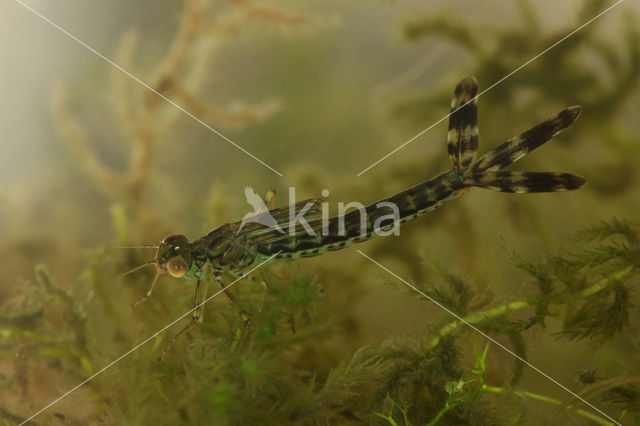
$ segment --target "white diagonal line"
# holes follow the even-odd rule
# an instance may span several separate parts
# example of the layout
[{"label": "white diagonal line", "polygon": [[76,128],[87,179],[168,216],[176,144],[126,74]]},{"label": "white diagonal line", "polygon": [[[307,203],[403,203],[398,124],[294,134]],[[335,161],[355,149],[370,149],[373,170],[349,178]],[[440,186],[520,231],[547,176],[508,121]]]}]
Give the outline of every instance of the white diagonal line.
[{"label": "white diagonal line", "polygon": [[618,1],[568,34],[557,41],[550,46],[503,77],[481,92],[475,97],[465,103],[455,110],[444,116],[434,123],[381,158],[360,172],[355,176],[360,176],[367,171],[406,146],[424,134],[432,128],[446,119],[452,114],[490,90],[540,57],[558,45],[614,8],[625,0],[618,0]]},{"label": "white diagonal line", "polygon": [[108,63],[141,85],[184,113],[185,114],[205,127],[244,153],[272,171],[282,177],[284,175],[239,145],[223,134],[206,123],[184,108],[159,92],[149,85],[119,65],[112,61],[102,54],[42,14],[20,0],[14,0],[20,5],[52,26]]},{"label": "white diagonal line", "polygon": [[250,274],[271,260],[283,250],[281,250],[271,256],[250,270],[242,276],[215,293],[202,302],[180,316],[176,319],[159,330],[123,354],[77,385],[67,391],[59,397],[42,408],[20,423],[19,426],[23,425],[28,422],[41,413],[57,403],[64,398],[112,366],[136,350],[192,312],[211,300],[218,295],[235,284],[237,282]]},{"label": "white diagonal line", "polygon": [[520,356],[515,353],[505,346],[463,318],[417,288],[402,278],[361,251],[357,249],[356,251],[373,263],[427,299],[486,338],[505,351],[517,358],[517,359],[531,368],[584,403],[597,412],[616,424],[621,425],[621,424],[568,388]]}]

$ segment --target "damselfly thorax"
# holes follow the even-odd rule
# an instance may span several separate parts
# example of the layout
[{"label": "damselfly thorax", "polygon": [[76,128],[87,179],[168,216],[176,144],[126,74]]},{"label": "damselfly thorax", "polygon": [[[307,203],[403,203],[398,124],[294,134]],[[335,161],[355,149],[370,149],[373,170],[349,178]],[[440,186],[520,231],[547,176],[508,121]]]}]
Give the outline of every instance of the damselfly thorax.
[{"label": "damselfly thorax", "polygon": [[[171,235],[162,241],[153,261],[159,273],[167,273],[176,278],[188,278],[196,283],[195,309],[192,321],[178,335],[189,329],[200,316],[201,283],[212,277],[220,283],[228,297],[235,302],[234,296],[226,290],[220,278],[225,272],[240,277],[245,270],[265,261],[289,261],[302,257],[309,257],[343,249],[355,243],[363,242],[400,224],[417,218],[464,194],[472,187],[481,187],[498,191],[516,193],[554,192],[578,189],[586,182],[582,177],[566,173],[544,172],[511,172],[502,170],[549,140],[574,122],[582,110],[581,106],[572,106],[521,134],[510,139],[478,158],[477,84],[474,78],[468,77],[460,82],[455,89],[451,107],[447,137],[448,154],[453,168],[394,195],[366,206],[363,210],[355,210],[328,219],[321,217],[321,199],[309,199],[287,206],[269,210],[272,226],[261,223],[241,221],[222,225],[208,234],[192,241],[182,235]],[[134,305],[149,298],[155,284],[155,278],[147,295]],[[247,327],[249,322],[245,312]]]}]

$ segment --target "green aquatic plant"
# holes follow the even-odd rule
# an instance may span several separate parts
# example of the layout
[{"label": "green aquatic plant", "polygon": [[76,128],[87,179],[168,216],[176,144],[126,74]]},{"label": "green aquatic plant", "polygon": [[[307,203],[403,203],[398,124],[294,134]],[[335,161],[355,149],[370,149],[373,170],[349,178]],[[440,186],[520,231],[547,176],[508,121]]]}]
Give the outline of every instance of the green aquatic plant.
[{"label": "green aquatic plant", "polygon": [[[219,10],[211,1],[187,0],[178,15],[178,24],[162,57],[153,64],[141,64],[135,59],[139,34],[133,30],[123,34],[116,48],[114,62],[108,82],[109,96],[109,114],[101,119],[109,118],[114,127],[110,134],[95,135],[82,124],[82,120],[91,121],[93,117],[84,117],[71,109],[68,91],[61,83],[55,86],[52,95],[52,110],[60,131],[89,181],[115,204],[119,205],[132,223],[136,239],[143,239],[168,226],[156,215],[158,204],[168,204],[167,200],[157,201],[153,186],[158,178],[154,176],[154,165],[161,150],[180,135],[175,134],[179,115],[184,113],[219,134],[214,128],[226,128],[246,126],[269,119],[281,109],[281,102],[274,98],[254,103],[236,101],[223,105],[200,99],[199,93],[208,81],[204,79],[211,74],[213,59],[223,46],[231,44],[256,25],[264,25],[284,31],[308,30],[334,24],[335,18],[310,13],[286,11],[270,3],[247,0],[231,0],[226,8]],[[149,83],[143,83],[127,74],[137,75],[141,67],[151,77]],[[119,167],[106,159],[112,156],[127,157],[126,167]],[[126,144],[109,143],[107,147],[96,146],[96,140],[127,140]],[[119,145],[121,152],[107,156],[99,152],[110,150]]]},{"label": "green aquatic plant", "polygon": [[[559,105],[573,104],[578,98],[585,109],[585,118],[612,118],[629,99],[640,81],[640,33],[636,17],[628,12],[621,25],[622,33],[620,37],[623,48],[596,33],[600,23],[596,21],[577,32],[520,70],[512,77],[504,80],[499,87],[486,93],[486,103],[508,103],[516,107],[517,94],[525,90],[534,89],[535,97],[530,100],[530,104],[552,103]],[[488,28],[472,26],[446,10],[439,14],[427,14],[406,19],[403,25],[403,34],[411,43],[428,37],[444,39],[459,47],[473,60],[473,73],[480,81],[491,82],[497,81],[543,51],[577,27],[595,16],[607,6],[607,2],[602,0],[585,1],[572,24],[548,34],[541,30],[542,19],[532,8],[529,1],[519,0],[517,4],[519,12],[514,24]],[[417,94],[405,102],[398,102],[394,112],[400,117],[418,119],[422,123],[430,119],[437,99],[446,99],[447,95],[443,90],[437,93]],[[599,67],[586,67],[580,58],[583,53],[581,49],[589,49],[595,57],[594,62],[603,65],[606,79],[600,74],[604,71]],[[549,68],[554,70],[553,76],[548,74]]]},{"label": "green aquatic plant", "polygon": [[[466,296],[474,291],[471,286],[458,277],[445,276],[448,286],[439,286],[415,284],[417,288],[462,317],[465,321],[492,336],[505,336],[510,343],[510,349],[524,360],[528,359],[530,336],[537,329],[547,328],[546,319],[560,316],[564,319],[561,328],[553,333],[560,340],[584,339],[599,348],[604,341],[611,341],[621,334],[628,337],[636,335],[630,323],[633,289],[636,284],[640,257],[638,241],[640,227],[638,222],[615,219],[586,229],[575,237],[579,241],[598,239],[602,243],[575,253],[556,254],[533,262],[513,250],[510,256],[513,264],[531,277],[538,292],[524,298],[473,311],[473,299]],[[384,386],[377,391],[377,400],[379,404],[388,396],[410,405],[409,413],[416,423],[428,421],[428,415],[415,413],[429,399],[439,400],[445,408],[439,414],[439,419],[451,410],[449,421],[462,421],[471,413],[455,409],[465,401],[469,402],[477,400],[477,395],[451,400],[451,393],[441,388],[449,382],[460,380],[459,353],[456,344],[464,335],[472,331],[464,322],[447,318],[444,322],[432,327],[425,342],[405,342],[399,346],[391,340],[388,350],[379,353],[384,362],[393,366]],[[632,369],[627,377],[618,377],[612,380],[612,387],[626,397],[614,398],[607,387],[602,387],[600,392],[589,392],[591,402],[595,396],[603,401],[618,401],[622,412],[637,412],[638,394],[632,390],[638,373]],[[522,398],[526,393],[515,393],[521,380],[524,366],[520,359],[514,358],[512,370],[504,387]],[[428,386],[431,399],[419,394],[419,403],[409,389]],[[507,392],[489,388],[491,392],[499,394]],[[548,402],[559,405],[560,401],[550,398]],[[521,311],[530,313],[526,316],[519,315]],[[435,408],[429,406],[428,413]],[[629,385],[631,390],[623,391]],[[634,348],[638,343],[630,343]]]},{"label": "green aquatic plant", "polygon": [[[465,349],[475,337],[468,326],[447,316],[434,322],[415,335],[390,338],[378,346],[363,347],[333,364],[330,347],[333,337],[341,331],[328,308],[321,281],[294,263],[270,266],[259,274],[259,278],[233,290],[243,309],[251,314],[251,328],[241,349],[236,346],[244,325],[242,316],[235,304],[211,302],[204,311],[205,321],[158,365],[153,360],[163,346],[164,333],[117,365],[120,371],[112,381],[96,377],[81,393],[105,408],[94,412],[93,420],[109,423],[143,423],[166,422],[196,424],[246,424],[259,417],[265,424],[378,421],[389,424],[490,424],[521,419],[530,407],[538,403],[554,408],[555,415],[573,416],[606,425],[611,422],[573,399],[563,399],[520,388],[524,367],[515,357],[510,375],[488,363],[488,345],[473,353],[474,368],[464,367],[470,354]],[[637,284],[640,223],[615,219],[583,230],[573,243],[583,249],[532,260],[511,250],[511,262],[531,277],[530,293],[520,299],[477,305],[477,294],[467,281],[436,265],[441,282],[437,284],[414,282],[416,287],[493,338],[506,337],[510,350],[526,360],[535,345],[535,332],[546,329],[561,342],[580,338],[600,349],[602,341],[635,335],[629,317],[636,314],[632,289]],[[23,302],[3,307],[2,323],[3,351],[21,355],[11,374],[4,378],[3,395],[18,384],[24,396],[30,395],[34,373],[51,365],[80,381],[142,339],[135,322],[122,318],[121,291],[113,287],[110,275],[116,259],[104,262],[104,252],[95,252],[96,261],[82,274],[83,285],[92,287],[89,298],[60,289],[43,266],[37,266],[35,283],[26,285]],[[577,372],[584,386],[577,394],[628,419],[638,416],[640,365],[629,365],[625,375],[604,377],[605,372]],[[150,306],[149,311],[168,311],[170,318],[190,302],[184,296],[172,307]],[[58,417],[72,418],[78,414],[57,408],[42,417],[52,422]],[[18,418],[13,407],[4,406],[4,419]],[[562,317],[562,323],[546,324],[554,317]]]},{"label": "green aquatic plant", "polygon": [[[382,425],[547,423],[551,421],[608,424],[608,420],[551,384],[543,387],[524,363],[485,341],[461,321],[438,311],[425,299],[410,300],[408,288],[392,283],[374,286],[380,271],[344,255],[270,266],[232,288],[240,307],[218,297],[205,306],[203,323],[178,342],[159,365],[155,360],[182,323],[166,330],[32,420],[37,424],[254,424],[377,424]],[[638,52],[637,26],[631,16],[615,29],[616,48],[599,33],[597,22],[551,52],[481,97],[481,119],[492,134],[508,136],[558,108],[577,103],[586,105],[582,124],[549,148],[553,168],[570,166],[588,178],[586,187],[563,204],[545,199],[494,202],[490,196],[465,200],[409,227],[401,238],[372,242],[365,250],[426,294],[500,342],[524,360],[571,369],[558,380],[620,422],[639,423],[637,310],[638,222],[620,219],[595,224],[541,259],[535,252],[553,247],[574,229],[610,216],[633,217],[637,211],[637,149],[632,107],[637,100]],[[227,160],[203,154],[199,160],[180,144],[198,138],[176,126],[178,114],[114,71],[107,86],[113,93],[108,115],[84,106],[78,95],[84,86],[55,89],[53,98],[55,119],[74,155],[73,165],[88,177],[86,186],[107,199],[80,212],[69,210],[63,225],[46,235],[32,231],[1,242],[0,271],[8,285],[1,288],[0,333],[0,424],[16,424],[123,355],[193,306],[192,286],[161,279],[150,301],[130,312],[153,278],[153,271],[141,270],[122,278],[118,275],[152,258],[151,252],[95,246],[107,240],[119,245],[157,243],[170,230],[192,233],[241,218],[239,189],[248,183],[231,176],[211,183],[210,191],[179,191],[180,173],[166,168],[167,161],[202,160],[189,166],[189,174],[215,179],[211,169]],[[306,88],[302,96],[324,106],[328,86],[308,87],[310,74],[335,75],[336,57],[323,64],[314,39],[303,44],[290,35],[332,22],[315,14],[285,10],[275,1],[232,0],[228,2],[186,1],[161,61],[149,63],[133,32],[123,35],[114,61],[149,78],[152,87],[214,125],[229,128],[277,119],[283,91]],[[410,93],[397,93],[383,106],[394,113],[398,127],[419,121],[421,129],[441,116],[449,103],[451,81],[475,73],[485,88],[570,31],[547,32],[523,0],[521,18],[508,27],[485,30],[462,21],[466,15],[413,15],[401,28],[411,41],[437,35],[459,45],[470,62],[447,70],[448,81],[423,83]],[[445,132],[434,133],[433,141],[420,145],[425,151],[356,180],[351,166],[342,174],[321,166],[335,161],[335,152],[327,148],[312,166],[299,159],[286,172],[288,180],[312,197],[325,188],[345,198],[390,194],[441,168]],[[257,87],[255,104],[234,101],[250,96],[243,92],[219,97],[204,80],[233,80],[232,72],[217,69],[218,47],[242,48],[240,37],[249,27],[266,26],[291,39],[281,58],[291,65],[280,85]],[[345,133],[340,140],[353,142],[352,154],[373,151],[388,141]],[[261,127],[260,139],[279,155],[291,146],[279,146],[283,134]],[[55,192],[50,204],[32,204],[41,215],[72,201]],[[26,216],[9,192],[2,205],[6,217]],[[387,122],[376,117],[364,119],[377,137],[393,130]],[[577,20],[590,19],[606,4],[601,1],[587,1]],[[340,109],[344,122],[332,115],[328,127],[356,129],[352,116]],[[339,105],[364,104],[361,96],[350,103],[348,91],[335,89]],[[107,232],[78,236],[83,229],[93,232],[102,224],[93,217],[105,212]],[[584,51],[604,67],[580,67]],[[491,247],[496,234],[519,249]],[[244,327],[243,309],[252,317],[247,338],[240,344]],[[187,221],[173,218],[176,204],[189,213]],[[305,123],[285,123],[299,134],[306,133]],[[307,113],[303,119],[315,123],[320,114]],[[364,82],[369,75],[350,63]],[[566,352],[577,358],[567,368]],[[401,323],[404,310],[412,317]]]}]

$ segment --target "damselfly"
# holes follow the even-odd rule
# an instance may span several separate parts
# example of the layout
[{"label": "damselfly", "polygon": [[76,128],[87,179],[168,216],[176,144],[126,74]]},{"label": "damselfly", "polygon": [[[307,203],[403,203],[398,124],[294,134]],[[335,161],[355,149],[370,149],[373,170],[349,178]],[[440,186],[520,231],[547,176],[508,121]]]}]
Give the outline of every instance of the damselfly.
[{"label": "damselfly", "polygon": [[[185,278],[195,282],[195,307],[191,322],[174,337],[167,348],[171,347],[177,337],[194,326],[201,316],[202,287],[211,277],[219,283],[225,293],[233,302],[238,302],[222,281],[223,273],[242,278],[244,271],[269,259],[275,261],[288,261],[301,257],[309,257],[345,248],[355,243],[365,241],[377,234],[436,209],[448,201],[458,198],[472,187],[480,187],[503,192],[519,193],[552,192],[578,189],[586,180],[573,174],[549,172],[513,172],[501,170],[543,144],[572,124],[580,114],[582,107],[572,106],[521,134],[510,139],[477,159],[478,141],[477,110],[477,81],[468,76],[456,86],[451,106],[447,139],[448,154],[453,168],[408,189],[364,208],[364,222],[361,211],[353,210],[343,215],[325,219],[320,218],[322,199],[311,199],[268,211],[276,226],[239,222],[224,224],[206,235],[190,242],[185,235],[170,235],[161,242],[154,259],[147,264],[155,264],[158,272],[146,295],[132,306],[147,299],[151,294],[159,275],[166,273],[176,278]],[[388,212],[377,207],[382,203],[397,205],[398,218],[390,218]],[[243,311],[245,322],[244,338],[249,326],[249,316]],[[303,216],[307,223],[292,222],[292,217]]]}]

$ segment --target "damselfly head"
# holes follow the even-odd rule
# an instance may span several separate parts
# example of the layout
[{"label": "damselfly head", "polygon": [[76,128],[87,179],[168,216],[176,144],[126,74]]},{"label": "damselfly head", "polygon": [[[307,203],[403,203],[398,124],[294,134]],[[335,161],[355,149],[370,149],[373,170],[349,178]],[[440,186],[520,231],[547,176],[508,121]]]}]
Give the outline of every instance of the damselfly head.
[{"label": "damselfly head", "polygon": [[156,254],[155,261],[157,270],[162,273],[168,273],[175,278],[181,278],[188,272],[192,260],[190,252],[190,243],[187,237],[183,235],[173,234],[164,238],[160,245]]}]

